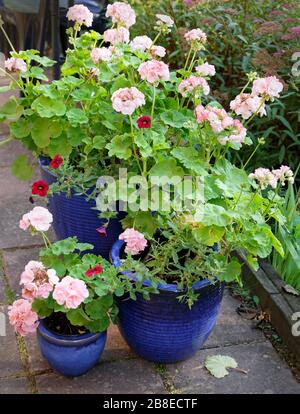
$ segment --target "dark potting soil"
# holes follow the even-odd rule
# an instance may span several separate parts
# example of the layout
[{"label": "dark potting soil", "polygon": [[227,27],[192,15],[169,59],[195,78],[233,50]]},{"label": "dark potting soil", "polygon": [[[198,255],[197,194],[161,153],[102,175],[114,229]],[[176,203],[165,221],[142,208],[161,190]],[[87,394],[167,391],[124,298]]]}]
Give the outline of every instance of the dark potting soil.
[{"label": "dark potting soil", "polygon": [[80,335],[88,333],[88,332],[85,327],[83,327],[73,326],[67,318],[65,314],[62,312],[55,312],[48,317],[44,319],[44,323],[47,328],[48,329],[56,334],[63,335]]}]

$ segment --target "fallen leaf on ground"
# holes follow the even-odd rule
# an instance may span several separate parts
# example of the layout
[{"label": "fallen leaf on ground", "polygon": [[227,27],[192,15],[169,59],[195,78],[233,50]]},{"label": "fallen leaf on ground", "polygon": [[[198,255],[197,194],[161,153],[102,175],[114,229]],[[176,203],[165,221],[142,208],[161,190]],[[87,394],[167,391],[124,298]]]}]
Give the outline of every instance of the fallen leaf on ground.
[{"label": "fallen leaf on ground", "polygon": [[226,369],[230,368],[243,373],[247,375],[247,371],[238,368],[238,365],[236,361],[231,357],[229,356],[216,355],[212,356],[208,356],[205,361],[205,366],[208,371],[215,377],[219,379],[224,377],[229,374],[228,370]]}]

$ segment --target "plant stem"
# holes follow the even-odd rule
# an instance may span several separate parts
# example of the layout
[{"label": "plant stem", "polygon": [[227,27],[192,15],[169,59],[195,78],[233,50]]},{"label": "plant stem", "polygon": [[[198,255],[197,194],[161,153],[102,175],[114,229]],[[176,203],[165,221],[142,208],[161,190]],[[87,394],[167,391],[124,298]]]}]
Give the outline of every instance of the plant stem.
[{"label": "plant stem", "polygon": [[264,100],[263,98],[258,108],[257,109],[252,115],[245,123],[244,126],[246,127],[249,123],[254,117],[255,116],[257,115],[260,109],[261,109],[265,102],[265,98]]},{"label": "plant stem", "polygon": [[13,140],[13,138],[11,137],[8,138],[2,141],[0,141],[0,146],[4,145]]},{"label": "plant stem", "polygon": [[243,168],[245,169],[255,154],[261,144],[259,141],[256,147],[252,153],[249,157],[245,164],[244,164]]},{"label": "plant stem", "polygon": [[151,111],[151,124],[152,124],[154,116],[155,101],[156,99],[156,88],[157,87],[153,86],[153,99]]},{"label": "plant stem", "polygon": [[1,24],[0,27],[5,37],[11,48],[13,52],[17,53],[14,47],[7,34],[5,30]]},{"label": "plant stem", "polygon": [[188,65],[188,64],[192,50],[192,46],[189,50],[189,52],[186,60],[185,65],[183,69],[185,71]]},{"label": "plant stem", "polygon": [[133,117],[129,116],[131,129],[132,142],[133,146],[133,150],[136,161],[140,171],[143,176],[143,169],[142,169],[140,164],[138,155],[137,153],[135,144],[134,139],[134,134],[132,118]]}]

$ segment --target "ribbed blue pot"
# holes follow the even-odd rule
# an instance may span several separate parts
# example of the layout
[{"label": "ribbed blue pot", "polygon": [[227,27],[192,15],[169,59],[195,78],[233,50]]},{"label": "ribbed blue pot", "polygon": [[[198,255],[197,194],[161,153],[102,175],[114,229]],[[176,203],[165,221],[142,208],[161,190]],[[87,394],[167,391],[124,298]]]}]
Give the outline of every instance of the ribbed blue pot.
[{"label": "ribbed blue pot", "polygon": [[56,334],[48,329],[46,327],[42,319],[37,330],[38,343],[42,354],[52,368],[63,375],[72,377],[82,375],[89,371],[99,360],[101,356],[105,346],[107,335],[107,331],[95,334],[72,335],[68,336]]},{"label": "ribbed blue pot", "polygon": [[[106,221],[98,218],[99,211],[95,210],[96,204],[94,200],[87,201],[85,195],[77,195],[72,191],[70,197],[63,193],[55,193],[49,200],[48,207],[53,216],[53,228],[59,241],[71,236],[76,236],[80,242],[93,244],[94,248],[92,252],[108,259],[110,250],[113,244],[117,239],[122,230],[120,220],[125,217],[125,213],[119,213],[117,218],[110,219],[106,236],[102,236],[95,230],[104,224]],[[56,177],[55,173],[51,172],[48,167],[49,163],[49,159],[41,156],[40,161],[41,174],[44,181],[49,185],[56,181]]]},{"label": "ribbed blue pot", "polygon": [[[185,303],[179,303],[177,297],[180,293],[176,284],[158,285],[160,294],[153,294],[149,301],[143,299],[142,295],[138,294],[136,302],[126,297],[118,298],[119,316],[119,328],[122,335],[130,347],[139,355],[147,360],[159,363],[174,363],[189,358],[201,348],[214,328],[218,316],[223,295],[224,284],[219,282],[213,283],[207,280],[202,280],[194,284],[194,290],[199,293],[199,297],[190,310]],[[112,246],[111,260],[116,267],[120,267],[120,253],[124,242],[119,240]],[[131,272],[125,272],[131,279],[135,279]],[[151,283],[146,281],[145,286]]]}]

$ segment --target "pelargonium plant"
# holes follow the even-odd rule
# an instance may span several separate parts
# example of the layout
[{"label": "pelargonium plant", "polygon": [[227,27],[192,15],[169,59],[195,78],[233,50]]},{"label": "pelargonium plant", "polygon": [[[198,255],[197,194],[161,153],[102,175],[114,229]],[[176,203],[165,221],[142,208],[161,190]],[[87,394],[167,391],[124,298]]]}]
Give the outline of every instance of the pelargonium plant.
[{"label": "pelargonium plant", "polygon": [[94,247],[90,244],[84,243],[78,243],[76,237],[71,237],[51,244],[46,232],[50,229],[53,218],[51,213],[45,207],[37,206],[23,216],[19,224],[21,230],[30,231],[34,235],[42,235],[46,247],[40,251],[40,261],[30,260],[26,265],[20,277],[20,284],[22,288],[21,298],[17,299],[9,308],[9,319],[16,332],[23,336],[35,332],[41,320],[45,322],[46,326],[57,333],[66,335],[101,332],[107,329],[111,321],[115,323],[118,311],[114,298],[127,294],[134,300],[137,292],[141,293],[145,298],[149,298],[150,293],[157,293],[156,281],[152,279],[152,287],[145,289],[143,285],[143,279],[136,281],[134,286],[125,275],[118,275],[118,270],[103,258],[86,252]]},{"label": "pelargonium plant", "polygon": [[[283,86],[275,76],[263,78],[254,73],[248,73],[248,81],[236,98],[225,108],[210,95],[209,79],[216,74],[215,67],[204,57],[209,40],[201,28],[192,29],[184,35],[189,48],[183,68],[171,70],[163,60],[167,52],[158,42],[161,38],[175,29],[173,18],[158,13],[156,25],[157,34],[153,40],[143,34],[130,40],[130,27],[137,21],[133,9],[126,3],[117,2],[107,8],[107,17],[112,18],[112,26],[101,35],[94,31],[84,30],[91,25],[90,16],[84,6],[73,5],[67,16],[75,25],[68,29],[70,47],[67,51],[61,79],[49,83],[43,68],[53,65],[52,61],[32,50],[19,52],[13,51],[2,72],[11,78],[11,89],[18,87],[22,93],[21,99],[11,98],[0,110],[0,121],[9,120],[11,137],[19,140],[37,156],[47,156],[58,180],[48,188],[43,182],[33,184],[32,193],[43,197],[59,191],[85,193],[99,201],[108,197],[110,203],[117,201],[121,204],[127,201],[127,215],[123,222],[124,227],[143,233],[151,243],[149,257],[157,257],[148,262],[149,276],[165,277],[165,272],[176,275],[175,281],[190,287],[194,278],[206,277],[210,274],[222,280],[239,280],[241,268],[231,256],[233,249],[246,249],[250,263],[256,266],[256,257],[268,257],[273,247],[283,254],[282,247],[272,232],[272,221],[284,222],[279,206],[282,201],[279,190],[285,182],[293,180],[293,174],[286,165],[275,171],[258,170],[251,172],[247,170],[248,163],[264,140],[260,139],[248,161],[244,165],[234,166],[230,161],[232,153],[252,143],[246,132],[253,118],[265,115],[266,105],[281,93]],[[22,155],[12,164],[16,176],[29,178],[32,168]],[[183,205],[183,198],[173,178],[191,177],[192,184],[185,197],[190,201]],[[129,179],[138,176],[139,180],[125,185],[119,172],[125,170]],[[98,205],[102,217],[111,217],[114,212],[104,210]],[[152,205],[153,191],[158,188],[158,205]],[[197,180],[203,190],[199,201],[195,187]],[[136,202],[139,197],[146,203],[142,208],[136,209]],[[103,176],[112,178],[112,182],[103,184]],[[180,259],[182,252],[186,252],[187,261]],[[164,238],[156,237],[158,228]],[[159,180],[164,180],[165,186],[159,186]],[[188,296],[192,298],[192,290],[188,289]],[[137,266],[135,257],[131,266]]]}]

